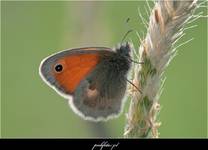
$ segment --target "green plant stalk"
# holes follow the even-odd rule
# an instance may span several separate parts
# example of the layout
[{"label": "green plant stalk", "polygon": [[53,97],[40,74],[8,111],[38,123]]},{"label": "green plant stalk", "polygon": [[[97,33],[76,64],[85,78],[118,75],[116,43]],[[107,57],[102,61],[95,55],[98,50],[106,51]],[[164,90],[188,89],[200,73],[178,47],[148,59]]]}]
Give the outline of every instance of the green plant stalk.
[{"label": "green plant stalk", "polygon": [[149,20],[149,24],[147,32],[146,37],[141,43],[139,50],[140,58],[139,62],[143,62],[143,64],[138,67],[134,67],[134,76],[133,83],[142,91],[141,94],[138,90],[132,89],[130,97],[131,101],[127,115],[127,120],[124,133],[124,137],[151,137],[156,138],[159,136],[158,129],[161,123],[157,121],[157,116],[160,110],[159,97],[162,92],[163,78],[163,73],[165,69],[176,54],[176,48],[174,48],[174,44],[184,35],[184,26],[189,23],[190,19],[192,19],[194,11],[197,7],[197,0],[177,0],[179,1],[171,0],[158,0],[155,4],[151,12]]}]

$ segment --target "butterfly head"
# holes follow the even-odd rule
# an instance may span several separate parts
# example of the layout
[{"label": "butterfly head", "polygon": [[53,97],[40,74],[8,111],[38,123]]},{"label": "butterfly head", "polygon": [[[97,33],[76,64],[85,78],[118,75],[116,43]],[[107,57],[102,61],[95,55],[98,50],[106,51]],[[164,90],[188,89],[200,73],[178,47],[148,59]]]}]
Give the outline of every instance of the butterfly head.
[{"label": "butterfly head", "polygon": [[120,55],[124,56],[125,57],[130,57],[131,46],[130,43],[127,42],[123,44],[116,49],[116,52]]}]

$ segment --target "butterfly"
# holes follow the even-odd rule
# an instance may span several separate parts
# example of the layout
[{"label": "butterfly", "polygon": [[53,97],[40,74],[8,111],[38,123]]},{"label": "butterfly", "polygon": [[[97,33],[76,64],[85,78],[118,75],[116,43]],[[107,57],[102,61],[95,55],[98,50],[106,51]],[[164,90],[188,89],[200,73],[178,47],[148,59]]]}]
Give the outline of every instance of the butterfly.
[{"label": "butterfly", "polygon": [[131,65],[131,58],[130,53],[132,48],[130,43],[127,42],[114,49],[109,48],[105,47],[92,47],[78,48],[61,51],[46,58],[41,62],[39,69],[39,73],[42,79],[59,94],[65,98],[69,99],[69,103],[73,111],[83,118],[88,120],[99,121],[106,120],[113,117],[118,116],[122,110],[124,99],[125,94],[127,86],[127,75],[130,69]]}]

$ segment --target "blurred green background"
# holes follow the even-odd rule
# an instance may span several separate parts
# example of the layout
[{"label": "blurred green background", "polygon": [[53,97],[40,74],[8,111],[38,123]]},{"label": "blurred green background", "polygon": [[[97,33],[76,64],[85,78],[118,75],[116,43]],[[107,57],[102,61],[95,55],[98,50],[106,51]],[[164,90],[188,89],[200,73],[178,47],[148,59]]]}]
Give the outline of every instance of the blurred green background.
[{"label": "blurred green background", "polygon": [[[1,2],[1,133],[2,137],[99,137],[103,136],[112,137],[122,137],[125,124],[125,114],[128,109],[129,102],[126,103],[124,111],[120,117],[103,123],[92,123],[83,120],[75,114],[69,107],[66,101],[44,83],[39,76],[38,72],[39,64],[44,57],[64,49],[76,47],[91,46],[100,46],[113,47],[120,42],[125,32],[130,28],[136,29],[141,35],[146,32],[144,26],[138,16],[138,6],[146,17],[147,16],[144,10],[145,2],[97,2]],[[189,25],[197,24],[197,27],[186,31],[186,35],[181,42],[194,37],[193,41],[179,48],[178,54],[167,69],[165,75],[167,79],[165,83],[164,90],[160,100],[162,107],[159,118],[163,125],[159,128],[160,137],[207,137],[207,26],[207,22],[206,18],[201,18]],[[136,34],[132,33],[127,37],[133,40],[136,47],[139,46]],[[125,21],[128,17],[131,18],[128,27]],[[199,11],[205,11],[206,9]]]}]

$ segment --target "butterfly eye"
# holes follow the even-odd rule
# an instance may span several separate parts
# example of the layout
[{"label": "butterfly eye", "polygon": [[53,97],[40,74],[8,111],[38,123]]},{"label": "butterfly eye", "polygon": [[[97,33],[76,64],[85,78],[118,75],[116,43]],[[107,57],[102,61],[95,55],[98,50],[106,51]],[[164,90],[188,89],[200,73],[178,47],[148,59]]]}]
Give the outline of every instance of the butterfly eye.
[{"label": "butterfly eye", "polygon": [[57,72],[61,72],[63,70],[63,66],[61,64],[57,64],[55,67],[55,71]]}]

